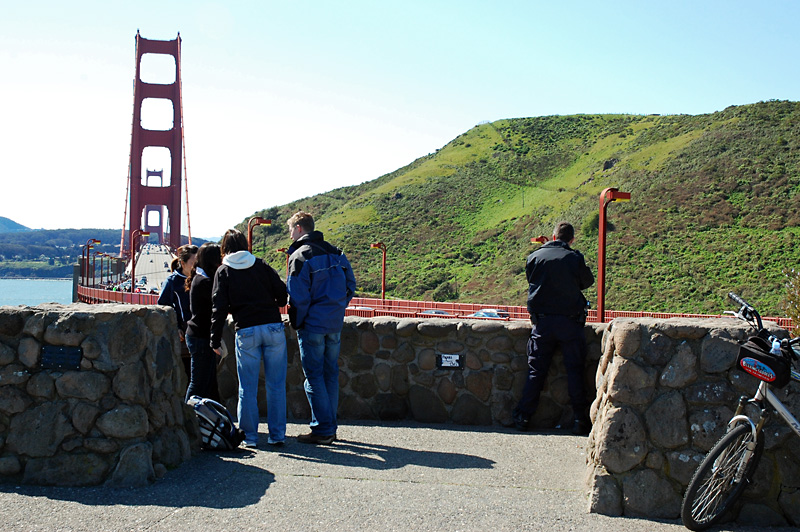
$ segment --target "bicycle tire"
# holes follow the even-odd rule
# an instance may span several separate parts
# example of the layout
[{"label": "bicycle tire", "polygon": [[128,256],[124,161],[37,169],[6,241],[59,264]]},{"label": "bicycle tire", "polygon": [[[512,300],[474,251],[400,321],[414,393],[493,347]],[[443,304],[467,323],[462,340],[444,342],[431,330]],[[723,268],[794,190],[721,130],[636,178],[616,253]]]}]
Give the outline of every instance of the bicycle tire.
[{"label": "bicycle tire", "polygon": [[745,472],[740,482],[735,482],[734,478],[747,444],[752,441],[752,432],[749,424],[739,424],[721,438],[709,452],[699,466],[688,486],[681,506],[681,518],[685,527],[694,531],[704,530],[716,524],[732,507],[749,483],[760,459],[764,446],[764,439],[760,432],[757,436],[756,449],[745,468]]}]

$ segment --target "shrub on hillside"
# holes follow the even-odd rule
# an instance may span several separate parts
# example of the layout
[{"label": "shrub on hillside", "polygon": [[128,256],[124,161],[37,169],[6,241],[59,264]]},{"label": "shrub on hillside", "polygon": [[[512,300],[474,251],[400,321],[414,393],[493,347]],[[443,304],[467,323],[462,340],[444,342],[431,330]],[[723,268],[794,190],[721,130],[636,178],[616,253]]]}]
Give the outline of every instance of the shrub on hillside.
[{"label": "shrub on hillside", "polygon": [[786,273],[787,281],[787,295],[785,309],[787,317],[791,318],[793,323],[792,335],[796,336],[800,335],[800,271],[793,269]]}]

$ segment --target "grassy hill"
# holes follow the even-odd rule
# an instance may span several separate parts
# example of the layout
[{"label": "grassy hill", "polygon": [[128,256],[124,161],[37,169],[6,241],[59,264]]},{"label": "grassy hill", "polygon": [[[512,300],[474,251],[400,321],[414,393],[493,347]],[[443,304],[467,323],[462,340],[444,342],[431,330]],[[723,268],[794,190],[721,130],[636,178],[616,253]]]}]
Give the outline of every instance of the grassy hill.
[{"label": "grassy hill", "polygon": [[[698,116],[585,115],[511,119],[477,125],[435,152],[391,173],[361,185],[343,188],[253,213],[276,220],[274,226],[256,228],[254,250],[282,273],[284,258],[273,250],[289,243],[284,221],[299,208],[313,213],[326,238],[344,249],[354,266],[361,295],[380,294],[380,252],[369,247],[370,242],[383,241],[388,249],[387,293],[389,297],[523,305],[525,297],[524,259],[534,248],[530,237],[550,234],[557,220],[572,221],[579,233],[574,247],[583,252],[596,272],[599,192],[612,186],[632,193],[632,202],[609,205],[608,214],[614,230],[608,234],[606,305],[608,309],[717,313],[730,307],[725,301],[727,291],[736,290],[770,315],[781,315],[786,291],[784,270],[800,266],[800,251],[796,246],[800,223],[796,196],[800,190],[800,102],[769,101]],[[594,287],[586,292],[590,302],[596,299]]]}]

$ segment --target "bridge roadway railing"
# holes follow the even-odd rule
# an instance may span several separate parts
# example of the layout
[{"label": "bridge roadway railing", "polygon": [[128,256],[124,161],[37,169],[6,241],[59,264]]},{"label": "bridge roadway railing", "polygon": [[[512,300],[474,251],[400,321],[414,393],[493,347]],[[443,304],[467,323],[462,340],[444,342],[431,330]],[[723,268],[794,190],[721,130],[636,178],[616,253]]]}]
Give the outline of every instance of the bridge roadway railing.
[{"label": "bridge roadway railing", "polygon": [[[403,317],[426,317],[428,311],[441,311],[447,314],[435,314],[439,318],[465,318],[480,310],[493,309],[509,314],[500,318],[479,317],[473,318],[494,321],[530,320],[525,306],[496,305],[461,303],[386,299],[357,297],[352,299],[345,315],[368,318],[382,316]],[[157,304],[158,294],[124,292],[78,286],[78,300],[87,303],[115,303],[153,305]],[[633,311],[610,311],[606,310],[604,322],[609,323],[615,318],[718,318],[722,315],[708,315],[688,313],[676,313]],[[784,329],[792,328],[791,318],[773,317],[762,318],[774,322]],[[597,310],[589,309],[587,319],[588,323],[598,323]],[[284,307],[281,313],[286,313]]]}]

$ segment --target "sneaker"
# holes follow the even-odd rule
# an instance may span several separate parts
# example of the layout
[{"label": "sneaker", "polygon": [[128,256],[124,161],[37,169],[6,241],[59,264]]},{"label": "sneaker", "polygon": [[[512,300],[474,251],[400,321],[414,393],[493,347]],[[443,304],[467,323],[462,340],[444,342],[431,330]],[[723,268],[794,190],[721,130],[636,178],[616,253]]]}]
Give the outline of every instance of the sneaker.
[{"label": "sneaker", "polygon": [[317,434],[312,432],[310,433],[297,436],[297,441],[301,443],[329,445],[335,440],[336,436],[334,435],[329,435],[325,436]]},{"label": "sneaker", "polygon": [[246,448],[251,449],[256,449],[257,447],[257,443],[255,442],[244,442],[243,446]]},{"label": "sneaker", "polygon": [[273,446],[283,446],[285,442],[285,440],[273,440],[270,436],[267,441],[268,445]]}]

